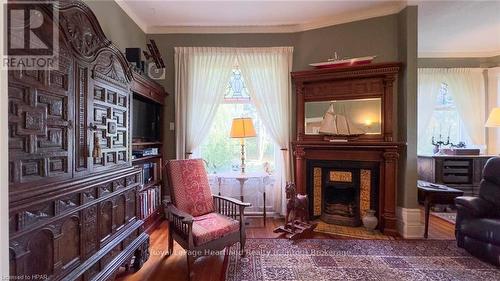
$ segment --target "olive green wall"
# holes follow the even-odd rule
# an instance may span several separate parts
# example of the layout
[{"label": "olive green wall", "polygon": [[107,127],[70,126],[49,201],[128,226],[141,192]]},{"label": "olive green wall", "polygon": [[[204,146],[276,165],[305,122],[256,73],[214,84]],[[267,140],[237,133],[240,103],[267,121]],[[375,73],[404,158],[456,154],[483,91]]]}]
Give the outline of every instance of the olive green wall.
[{"label": "olive green wall", "polygon": [[111,40],[120,50],[124,52],[126,48],[132,48],[136,47],[144,49],[146,48],[146,35],[140,28],[121,8],[115,1],[111,0],[83,0],[93,11],[99,21],[101,27],[107,38]]},{"label": "olive green wall", "polygon": [[[377,55],[376,62],[391,62],[399,60],[398,49],[398,15],[393,15],[385,16],[297,33],[257,34],[147,34],[148,39],[154,39],[166,63],[166,80],[159,81],[171,95],[167,99],[167,115],[164,123],[174,122],[174,47],[186,46],[251,47],[294,46],[293,70],[299,70],[310,69],[309,63],[323,61],[332,56],[335,50],[341,57],[351,57],[371,55]],[[165,131],[165,138],[168,143],[165,149],[169,157],[175,157],[175,133],[171,131]],[[295,123],[295,112],[292,112],[292,122]]]},{"label": "olive green wall", "polygon": [[402,206],[406,208],[413,208],[417,207],[417,187],[416,189],[417,175],[417,20],[417,6],[408,6],[398,14],[398,42],[399,58],[403,65],[402,75],[399,77],[398,116],[398,126],[399,140],[407,143],[406,150],[400,159],[400,166],[398,196],[398,206]]},{"label": "olive green wall", "polygon": [[[377,55],[375,62],[388,62],[401,61],[404,65],[402,76],[397,83],[398,88],[395,101],[398,108],[399,117],[395,125],[396,133],[401,141],[407,141],[409,145],[407,151],[400,159],[403,170],[400,176],[400,187],[398,191],[398,205],[409,208],[416,207],[416,75],[417,57],[416,53],[417,33],[417,7],[409,7],[397,14],[379,17],[296,33],[256,34],[149,34],[145,35],[114,1],[99,2],[87,0],[89,6],[93,9],[101,24],[106,35],[122,50],[126,47],[143,47],[146,40],[153,39],[155,40],[166,64],[166,78],[159,81],[170,95],[166,99],[166,113],[164,121],[167,128],[169,123],[174,121],[174,47],[187,46],[250,47],[294,46],[293,70],[310,69],[309,63],[323,61],[332,56],[335,50],[342,57],[353,57],[371,55]],[[165,130],[165,153],[170,158],[175,157],[175,131]],[[292,112],[293,123],[295,121],[295,112]],[[404,125],[399,126],[398,122]]]}]

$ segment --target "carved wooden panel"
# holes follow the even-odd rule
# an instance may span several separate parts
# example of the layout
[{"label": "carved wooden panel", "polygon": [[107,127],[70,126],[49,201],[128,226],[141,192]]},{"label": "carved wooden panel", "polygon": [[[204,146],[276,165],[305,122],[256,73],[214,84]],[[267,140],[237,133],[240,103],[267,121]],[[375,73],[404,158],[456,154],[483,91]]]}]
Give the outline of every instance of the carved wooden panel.
[{"label": "carved wooden panel", "polygon": [[[105,245],[112,242],[124,228],[137,221],[135,210],[135,203],[131,204],[129,200],[135,200],[137,191],[140,186],[140,169],[129,169],[126,175],[118,175],[107,182],[99,185],[86,188],[77,188],[76,192],[54,198],[50,198],[43,202],[22,209],[11,215],[11,246],[11,272],[27,272],[29,265],[39,259],[45,253],[45,260],[37,265],[32,271],[55,276],[63,275],[81,265],[83,261],[89,258]],[[51,263],[46,263],[49,254]],[[77,210],[81,206],[85,206],[83,210]],[[132,213],[128,210],[129,206],[133,211]],[[43,244],[42,248],[39,243]]]},{"label": "carved wooden panel", "polygon": [[30,253],[26,256],[25,263],[25,271],[27,276],[44,275],[49,276],[53,274],[54,243],[53,236],[52,232],[48,230],[42,230],[32,236],[31,240],[27,244],[27,252]]},{"label": "carved wooden panel", "polygon": [[112,201],[106,201],[100,204],[99,225],[99,231],[100,231],[99,235],[101,242],[103,242],[111,235],[113,228],[113,205]]},{"label": "carved wooden panel", "polygon": [[311,84],[306,84],[305,91],[305,98],[320,99],[331,98],[333,94],[337,99],[342,98],[347,99],[356,97],[357,98],[365,96],[368,97],[376,95],[380,95],[384,92],[384,87],[381,79],[354,79],[356,80],[337,81],[335,84],[329,81],[327,82]]},{"label": "carved wooden panel", "polygon": [[8,87],[9,97],[8,111],[9,115],[9,181],[12,187],[32,187],[31,182],[46,182],[59,178],[68,178],[72,176],[72,157],[71,153],[72,145],[73,123],[72,108],[73,98],[70,93],[71,89],[69,77],[71,70],[71,59],[63,47],[61,53],[59,70],[46,71],[38,70],[9,71],[9,83]]},{"label": "carved wooden panel", "polygon": [[131,139],[129,119],[130,111],[130,93],[126,83],[127,77],[121,64],[114,54],[110,53],[103,53],[98,56],[96,63],[92,71],[92,78],[95,80],[92,95],[93,101],[92,105],[91,120],[93,130],[92,135],[94,150],[97,144],[99,147],[99,155],[93,155],[93,170],[98,171],[115,167],[121,165],[129,164],[131,160],[129,156]]},{"label": "carved wooden panel", "polygon": [[59,245],[60,259],[63,267],[67,267],[74,263],[79,262],[80,252],[80,226],[78,218],[73,217],[63,222],[61,229],[61,236],[59,239]]},{"label": "carved wooden panel", "polygon": [[118,230],[125,226],[126,222],[125,218],[126,208],[126,200],[125,195],[121,195],[116,198],[115,202],[114,213],[114,225],[116,226],[116,230]]},{"label": "carved wooden panel", "polygon": [[83,244],[84,257],[86,258],[90,256],[98,250],[97,227],[97,207],[98,206],[94,205],[82,211],[82,217],[83,235],[82,233],[84,243]]},{"label": "carved wooden panel", "polygon": [[89,80],[89,72],[87,67],[77,64],[75,68],[75,79],[74,77],[75,85],[75,143],[74,147],[75,159],[75,172],[81,172],[88,171],[89,167],[90,148],[89,145],[90,141],[88,130],[89,100],[88,84]]},{"label": "carved wooden panel", "polygon": [[45,203],[37,205],[33,205],[25,209],[17,214],[17,220],[16,228],[10,229],[11,233],[17,230],[23,230],[33,226],[33,225],[41,223],[55,216],[55,211],[53,207],[53,204],[49,203]]},{"label": "carved wooden panel", "polygon": [[76,54],[84,58],[89,58],[95,55],[99,48],[101,48],[109,44],[109,41],[101,37],[93,27],[88,16],[84,14],[76,7],[71,7],[61,15],[61,25],[64,35],[71,44],[72,47]]}]

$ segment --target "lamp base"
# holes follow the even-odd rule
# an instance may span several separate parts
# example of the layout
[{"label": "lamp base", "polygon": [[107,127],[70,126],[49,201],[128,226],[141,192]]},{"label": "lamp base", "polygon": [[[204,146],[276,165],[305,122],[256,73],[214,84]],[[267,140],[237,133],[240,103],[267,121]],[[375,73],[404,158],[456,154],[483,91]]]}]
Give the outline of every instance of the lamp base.
[{"label": "lamp base", "polygon": [[241,174],[245,174],[245,147],[244,140],[242,137],[240,141],[241,145]]}]

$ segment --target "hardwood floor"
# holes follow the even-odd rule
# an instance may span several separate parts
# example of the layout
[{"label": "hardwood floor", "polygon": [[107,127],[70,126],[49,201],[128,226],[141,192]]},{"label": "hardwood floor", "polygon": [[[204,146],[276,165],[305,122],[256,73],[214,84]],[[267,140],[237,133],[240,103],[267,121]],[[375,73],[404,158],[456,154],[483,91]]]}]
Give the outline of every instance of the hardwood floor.
[{"label": "hardwood floor", "polygon": [[[166,258],[168,224],[164,220],[160,226],[151,233],[150,242],[150,257],[141,270],[135,273],[122,271],[118,275],[117,280],[124,281],[160,281],[169,280],[167,281],[187,280],[187,263],[185,254],[181,247],[175,244],[174,254]],[[193,267],[192,281],[220,281],[223,276],[224,262],[224,256],[211,256],[198,258]],[[268,218],[265,228],[261,218],[250,218],[246,219],[251,223],[247,227],[247,238],[276,238],[281,235],[273,233],[273,229],[283,223],[283,219],[276,219]],[[429,234],[429,239],[454,239],[454,225],[442,219],[431,215],[430,219]],[[315,233],[313,238],[323,238],[346,239],[346,238],[337,236]]]}]

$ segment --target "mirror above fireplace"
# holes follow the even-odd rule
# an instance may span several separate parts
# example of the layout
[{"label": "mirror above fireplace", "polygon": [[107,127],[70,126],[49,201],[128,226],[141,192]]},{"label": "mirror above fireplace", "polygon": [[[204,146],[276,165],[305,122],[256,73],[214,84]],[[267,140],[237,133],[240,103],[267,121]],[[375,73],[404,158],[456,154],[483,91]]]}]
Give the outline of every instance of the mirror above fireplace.
[{"label": "mirror above fireplace", "polygon": [[352,226],[360,225],[360,218],[370,209],[375,210],[375,214],[379,220],[379,228],[384,234],[397,235],[396,200],[396,193],[398,182],[399,156],[406,143],[397,141],[398,123],[392,118],[398,116],[397,108],[393,102],[397,97],[397,88],[398,75],[401,64],[396,62],[344,67],[329,69],[318,69],[293,72],[292,76],[296,97],[296,139],[292,142],[295,181],[298,194],[309,194],[310,213],[313,218],[318,218],[329,224],[338,224]]},{"label": "mirror above fireplace", "polygon": [[333,142],[393,142],[398,128],[394,118],[397,114],[397,109],[392,102],[397,95],[396,77],[400,67],[400,63],[386,63],[384,64],[372,64],[365,66],[348,67],[335,69],[312,70],[293,72],[292,76],[296,93],[296,141]]},{"label": "mirror above fireplace", "polygon": [[[306,135],[313,135],[324,134],[320,127],[326,122],[325,114],[334,113],[337,118],[345,118],[350,127],[354,127],[362,132],[361,134],[376,135],[380,135],[382,132],[381,119],[382,121],[382,98],[363,98],[361,99],[335,100],[321,101],[313,101],[305,102],[304,126]],[[337,124],[333,124],[333,126],[337,126]]]}]

